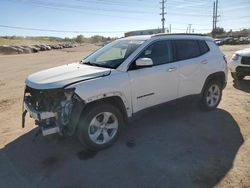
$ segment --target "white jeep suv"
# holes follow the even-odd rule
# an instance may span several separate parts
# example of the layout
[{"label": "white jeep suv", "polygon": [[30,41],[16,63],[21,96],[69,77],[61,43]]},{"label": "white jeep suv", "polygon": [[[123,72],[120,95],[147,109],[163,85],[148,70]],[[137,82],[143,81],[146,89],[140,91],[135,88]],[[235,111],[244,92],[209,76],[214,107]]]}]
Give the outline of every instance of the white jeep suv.
[{"label": "white jeep suv", "polygon": [[133,117],[137,112],[150,107],[188,96],[197,96],[201,107],[206,110],[211,110],[217,107],[221,99],[222,93],[227,81],[227,67],[224,56],[212,38],[203,35],[185,34],[160,34],[149,36],[139,36],[123,38],[110,43],[85,58],[79,62],[61,66],[42,71],[31,75],[26,80],[26,85],[24,96],[23,127],[25,123],[25,116],[27,112],[35,119],[35,123],[41,128],[43,135],[58,133],[65,135],[77,135],[81,143],[92,149],[103,149],[113,144],[119,135],[123,127],[129,118]]}]

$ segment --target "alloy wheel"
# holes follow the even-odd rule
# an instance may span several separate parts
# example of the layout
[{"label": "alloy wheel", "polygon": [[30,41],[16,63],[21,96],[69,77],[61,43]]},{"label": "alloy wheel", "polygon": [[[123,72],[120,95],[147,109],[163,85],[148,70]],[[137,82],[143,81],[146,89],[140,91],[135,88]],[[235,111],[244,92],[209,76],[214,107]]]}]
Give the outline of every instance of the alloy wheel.
[{"label": "alloy wheel", "polygon": [[213,107],[216,106],[220,99],[221,91],[220,92],[220,87],[218,85],[214,84],[210,86],[207,93],[206,100],[207,104],[209,107]]},{"label": "alloy wheel", "polygon": [[96,144],[104,144],[108,143],[114,138],[117,133],[118,127],[118,120],[116,116],[113,113],[109,112],[104,112],[97,114],[91,121],[88,130],[88,134],[90,139]]}]

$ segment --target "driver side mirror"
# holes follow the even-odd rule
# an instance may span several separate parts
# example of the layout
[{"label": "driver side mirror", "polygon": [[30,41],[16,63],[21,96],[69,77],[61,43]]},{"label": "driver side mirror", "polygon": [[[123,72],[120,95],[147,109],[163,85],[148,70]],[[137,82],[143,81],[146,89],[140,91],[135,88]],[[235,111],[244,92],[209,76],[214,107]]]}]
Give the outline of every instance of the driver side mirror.
[{"label": "driver side mirror", "polygon": [[136,66],[139,67],[149,67],[153,66],[153,62],[151,58],[140,58],[136,60]]}]

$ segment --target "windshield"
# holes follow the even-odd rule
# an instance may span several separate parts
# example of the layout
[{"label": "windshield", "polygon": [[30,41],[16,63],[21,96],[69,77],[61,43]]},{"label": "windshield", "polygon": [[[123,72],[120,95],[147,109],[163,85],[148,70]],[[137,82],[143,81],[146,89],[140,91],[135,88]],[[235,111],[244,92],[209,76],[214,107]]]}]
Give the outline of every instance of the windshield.
[{"label": "windshield", "polygon": [[132,53],[145,41],[142,40],[117,40],[109,44],[98,50],[83,60],[82,59],[82,63],[95,66],[99,66],[102,67],[115,69],[116,68]]}]

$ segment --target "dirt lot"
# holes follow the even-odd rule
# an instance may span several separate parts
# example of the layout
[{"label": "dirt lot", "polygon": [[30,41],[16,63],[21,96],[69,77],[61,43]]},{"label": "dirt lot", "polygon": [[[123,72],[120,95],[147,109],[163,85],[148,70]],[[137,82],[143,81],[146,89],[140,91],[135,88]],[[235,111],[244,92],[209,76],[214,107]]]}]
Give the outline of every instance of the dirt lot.
[{"label": "dirt lot", "polygon": [[[96,153],[85,151],[74,138],[63,139],[56,136],[43,137],[37,134],[38,130],[34,125],[33,121],[29,119],[25,128],[21,129],[21,111],[24,82],[25,77],[33,72],[58,65],[70,63],[78,60],[98,47],[93,45],[87,45],[79,48],[42,52],[35,54],[4,56],[0,56],[0,187],[63,187],[67,188],[82,187],[200,187],[250,187],[250,76],[241,82],[233,82],[230,75],[227,87],[224,91],[222,102],[217,110],[206,113],[200,111],[195,104],[185,101],[166,105],[162,107],[149,110],[129,124],[118,141],[112,148]],[[235,50],[241,49],[247,46],[223,46],[222,49],[229,59]]]}]

